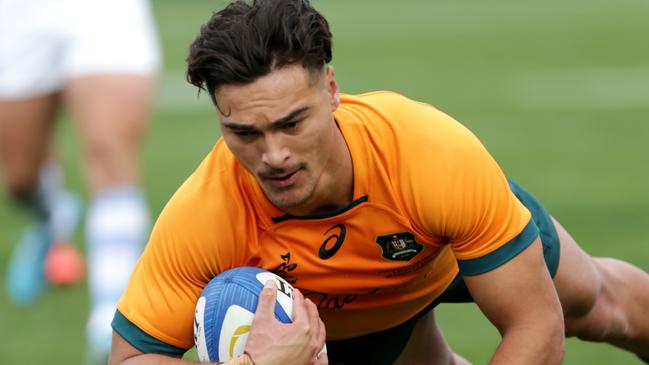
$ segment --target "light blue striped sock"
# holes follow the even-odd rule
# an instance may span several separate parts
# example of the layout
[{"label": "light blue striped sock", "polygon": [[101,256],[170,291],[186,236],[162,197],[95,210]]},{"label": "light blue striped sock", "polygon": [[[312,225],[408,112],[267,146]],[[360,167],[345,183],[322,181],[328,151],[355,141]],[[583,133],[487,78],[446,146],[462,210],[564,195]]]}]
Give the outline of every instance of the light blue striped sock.
[{"label": "light blue striped sock", "polygon": [[112,330],[110,326],[117,302],[126,286],[132,269],[140,254],[149,234],[150,228],[150,217],[143,191],[136,185],[118,187],[101,193],[94,197],[89,207],[86,228],[89,288],[91,297],[91,313],[87,328],[89,345],[97,351],[109,351]]}]

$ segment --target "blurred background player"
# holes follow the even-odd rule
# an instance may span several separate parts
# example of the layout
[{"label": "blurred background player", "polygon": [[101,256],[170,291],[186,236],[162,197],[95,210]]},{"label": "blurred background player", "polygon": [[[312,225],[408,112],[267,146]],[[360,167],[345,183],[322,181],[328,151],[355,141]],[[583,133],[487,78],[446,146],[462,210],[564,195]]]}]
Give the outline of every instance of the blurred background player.
[{"label": "blurred background player", "polygon": [[3,0],[0,4],[0,162],[2,180],[9,196],[32,214],[33,220],[15,247],[7,272],[7,288],[10,298],[19,305],[33,303],[45,287],[44,266],[57,282],[76,279],[57,268],[56,256],[72,258],[68,263],[80,264],[72,252],[57,245],[45,266],[46,255],[53,241],[68,241],[73,234],[80,216],[80,201],[76,196],[64,190],[61,171],[51,160],[51,139],[59,110],[63,105],[70,114],[82,144],[83,158],[81,162],[90,196],[86,218],[86,236],[91,310],[87,326],[89,353],[100,359],[109,352],[111,331],[110,324],[118,298],[126,284],[132,266],[139,255],[150,228],[150,219],[144,194],[139,185],[138,155],[149,121],[155,75],[160,65],[157,35],[149,3],[145,0]]}]

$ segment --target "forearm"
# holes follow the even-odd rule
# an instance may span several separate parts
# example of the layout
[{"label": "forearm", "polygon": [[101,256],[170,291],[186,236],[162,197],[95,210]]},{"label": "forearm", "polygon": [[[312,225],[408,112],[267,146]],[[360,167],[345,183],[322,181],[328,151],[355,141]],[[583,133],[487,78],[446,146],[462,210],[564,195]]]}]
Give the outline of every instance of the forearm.
[{"label": "forearm", "polygon": [[530,326],[526,328],[512,329],[505,333],[502,340],[489,364],[492,365],[546,365],[561,364],[564,354],[565,337],[562,328],[549,328],[540,330],[539,328]]},{"label": "forearm", "polygon": [[122,365],[146,365],[150,364],[171,365],[192,364],[196,362],[162,355],[154,354],[142,354],[140,355],[134,356],[117,363],[108,362],[109,364]]},{"label": "forearm", "polygon": [[[193,364],[197,364],[197,362],[155,354],[142,354],[125,360],[118,365],[144,365],[153,364],[170,365]],[[211,364],[232,365],[254,365],[254,364],[248,355],[243,355],[232,360],[222,363],[213,363]]]}]

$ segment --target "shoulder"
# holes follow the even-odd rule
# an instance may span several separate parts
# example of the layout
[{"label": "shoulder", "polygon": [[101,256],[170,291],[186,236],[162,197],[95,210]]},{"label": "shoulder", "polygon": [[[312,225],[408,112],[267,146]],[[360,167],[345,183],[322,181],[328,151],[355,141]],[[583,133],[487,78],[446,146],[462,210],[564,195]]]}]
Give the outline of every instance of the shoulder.
[{"label": "shoulder", "polygon": [[196,169],[177,190],[168,202],[159,217],[194,228],[199,225],[212,221],[214,217],[228,209],[228,200],[231,195],[228,190],[236,179],[226,172],[234,167],[228,162],[228,157],[223,150],[224,146],[222,142],[218,142],[212,150],[203,160]]},{"label": "shoulder", "polygon": [[343,108],[341,115],[350,115],[359,124],[367,146],[368,155],[388,173],[390,184],[397,192],[410,216],[431,231],[440,231],[432,228],[443,224],[444,217],[453,214],[454,208],[463,197],[474,195],[478,185],[484,184],[489,185],[494,178],[500,180],[501,172],[497,164],[476,136],[467,128],[450,116],[429,104],[416,101],[392,92],[381,91],[352,96],[346,96],[341,99]]},{"label": "shoulder", "polygon": [[376,91],[357,95],[342,95],[340,110],[336,113],[343,119],[352,120],[352,123],[361,124],[367,132],[379,135],[383,138],[389,138],[385,142],[404,143],[413,148],[424,147],[418,143],[426,143],[429,148],[431,143],[437,143],[445,147],[454,147],[453,143],[473,143],[478,142],[474,135],[465,127],[453,118],[430,104],[417,101],[394,92],[386,91]]},{"label": "shoulder", "polygon": [[379,91],[358,95],[342,95],[341,106],[337,112],[336,117],[345,133],[346,139],[349,134],[355,143],[357,139],[363,139],[370,155],[375,154],[381,159],[389,162],[388,171],[399,174],[407,174],[403,178],[410,179],[414,173],[419,176],[426,175],[437,180],[462,167],[465,162],[489,157],[482,144],[474,134],[455,119],[431,105],[413,100],[399,94],[387,91]]},{"label": "shoulder", "polygon": [[[193,257],[212,269],[221,268],[224,262],[230,262],[236,254],[233,242],[242,242],[242,231],[235,229],[249,218],[250,210],[245,204],[245,187],[239,182],[240,166],[234,163],[234,159],[223,143],[219,141],[194,172],[179,188],[165,206],[154,227],[149,244],[153,248],[177,257]],[[190,251],[195,253],[189,256],[184,255]]]}]

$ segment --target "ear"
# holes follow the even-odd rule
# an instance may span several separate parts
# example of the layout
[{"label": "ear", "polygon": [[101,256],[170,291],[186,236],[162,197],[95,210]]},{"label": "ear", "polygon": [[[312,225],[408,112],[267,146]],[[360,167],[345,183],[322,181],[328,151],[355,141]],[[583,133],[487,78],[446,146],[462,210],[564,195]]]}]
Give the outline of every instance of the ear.
[{"label": "ear", "polygon": [[326,69],[326,74],[327,90],[329,95],[331,108],[334,112],[340,104],[340,97],[339,88],[336,81],[333,66],[327,64]]}]

